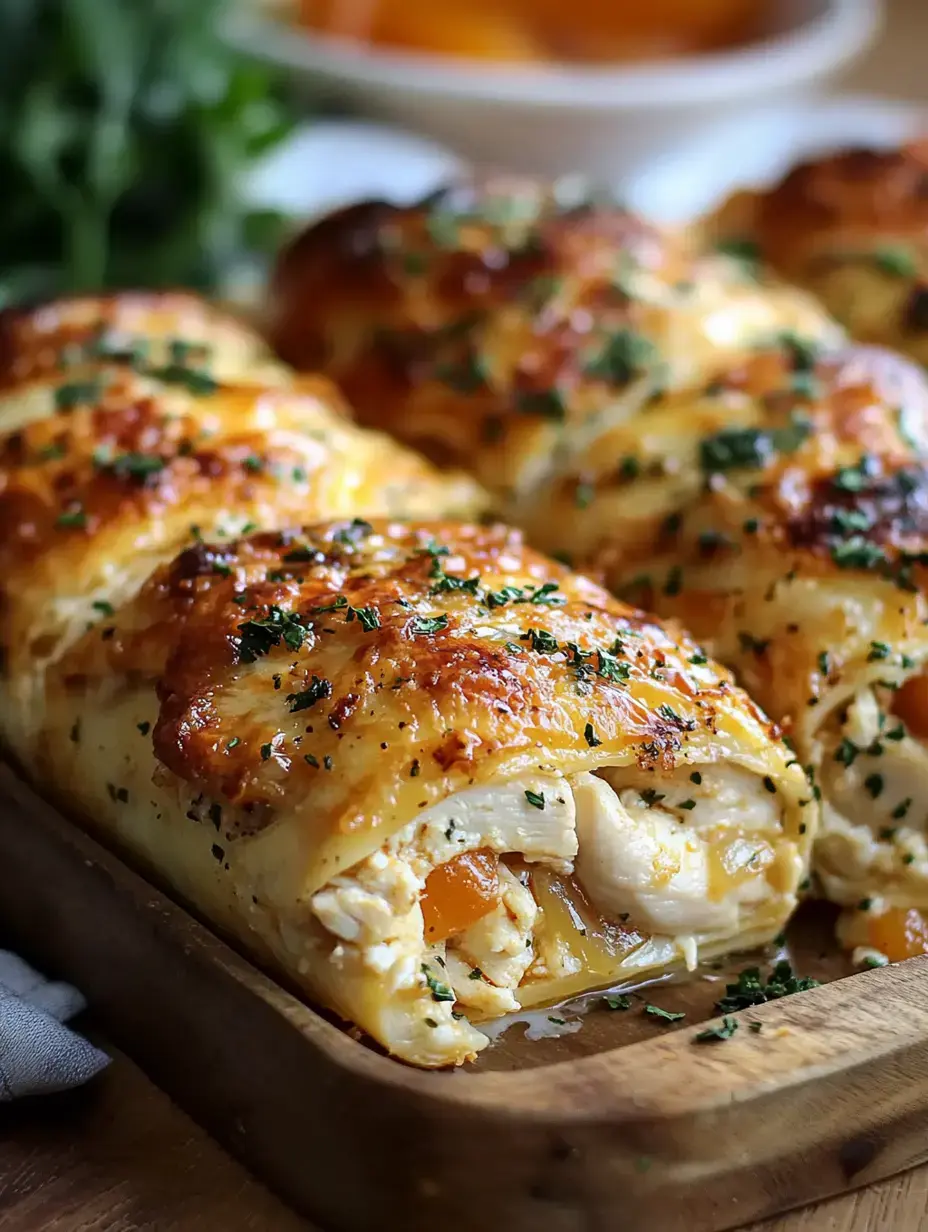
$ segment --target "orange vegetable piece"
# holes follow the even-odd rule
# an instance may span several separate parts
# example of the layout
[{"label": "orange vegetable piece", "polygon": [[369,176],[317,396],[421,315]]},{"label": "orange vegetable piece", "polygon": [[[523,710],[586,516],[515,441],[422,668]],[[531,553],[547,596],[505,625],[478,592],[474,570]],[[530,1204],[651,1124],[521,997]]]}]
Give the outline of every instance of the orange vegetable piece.
[{"label": "orange vegetable piece", "polygon": [[382,45],[455,56],[516,63],[544,59],[544,52],[517,16],[505,12],[489,0],[303,0],[301,19],[304,24],[329,32]]},{"label": "orange vegetable piece", "polygon": [[909,678],[894,695],[892,712],[900,718],[912,734],[919,738],[928,738],[928,675],[920,675]]},{"label": "orange vegetable piece", "polygon": [[428,876],[420,901],[425,925],[425,939],[430,942],[438,942],[468,928],[495,908],[499,900],[498,856],[491,850],[486,848],[460,854],[434,869]]},{"label": "orange vegetable piece", "polygon": [[893,908],[883,914],[873,917],[869,922],[868,929],[870,944],[884,954],[892,963],[928,953],[928,922],[918,909]]}]

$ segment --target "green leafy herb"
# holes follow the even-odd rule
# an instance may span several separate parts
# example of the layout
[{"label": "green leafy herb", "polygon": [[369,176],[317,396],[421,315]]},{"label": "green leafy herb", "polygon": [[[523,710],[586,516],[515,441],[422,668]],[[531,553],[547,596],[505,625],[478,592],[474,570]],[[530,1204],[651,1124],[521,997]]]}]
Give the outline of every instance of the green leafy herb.
[{"label": "green leafy herb", "polygon": [[426,635],[438,632],[446,628],[448,624],[448,616],[444,614],[432,617],[414,617],[410,622],[408,628],[412,636]]},{"label": "green leafy herb", "polygon": [[355,608],[349,607],[346,614],[346,623],[350,623],[356,619],[361,626],[362,630],[366,632],[372,631],[380,627],[380,617],[379,612],[376,608],[370,607]]},{"label": "green leafy herb", "polygon": [[775,964],[766,982],[759,968],[753,967],[742,970],[737,977],[737,982],[726,985],[726,995],[717,1002],[715,1008],[721,1014],[727,1014],[810,989],[818,986],[818,981],[807,977],[797,977],[788,961],[783,960]]},{"label": "green leafy herb", "polygon": [[630,329],[620,329],[610,336],[596,355],[585,364],[584,370],[587,375],[603,380],[614,386],[624,386],[651,364],[656,356],[656,349],[650,339]]},{"label": "green leafy herb", "polygon": [[615,1011],[626,1011],[632,1007],[632,999],[626,995],[612,996],[608,995],[604,997],[604,1001],[608,1009]]},{"label": "green leafy herb", "polygon": [[526,788],[524,795],[527,801],[530,805],[538,809],[545,809],[545,803],[544,795]]},{"label": "green leafy herb", "polygon": [[653,1004],[648,1004],[644,1007],[646,1014],[664,1021],[673,1022],[679,1021],[685,1018],[685,1012],[674,1012],[665,1010]]},{"label": "green leafy herb", "polygon": [[593,748],[600,746],[602,742],[596,735],[592,723],[588,722],[585,726],[584,733],[585,740],[590,747]]},{"label": "green leafy herb", "polygon": [[700,466],[705,473],[714,473],[743,468],[762,468],[768,465],[776,455],[795,452],[810,434],[811,426],[808,420],[795,415],[788,427],[769,430],[750,428],[727,428],[714,435],[704,438],[700,443]]},{"label": "green leafy herb", "polygon": [[265,618],[245,621],[237,627],[240,635],[239,660],[243,663],[252,663],[262,656],[267,654],[283,640],[290,650],[299,650],[305,638],[306,631],[296,614],[285,612],[277,606],[271,606]]},{"label": "green leafy herb", "polygon": [[693,1037],[693,1043],[708,1043],[722,1041],[729,1039],[734,1035],[738,1027],[738,1021],[726,1015],[720,1024],[707,1028]]},{"label": "green leafy herb", "polygon": [[894,277],[907,278],[917,275],[918,267],[916,256],[911,249],[898,245],[886,245],[874,251],[873,258],[874,262],[882,272]]},{"label": "green leafy herb", "polygon": [[320,678],[313,674],[309,684],[299,694],[288,694],[286,700],[290,704],[289,708],[291,712],[297,712],[311,707],[321,700],[331,697],[333,690],[332,684],[328,679]]},{"label": "green leafy herb", "polygon": [[0,304],[114,286],[223,288],[240,259],[278,249],[284,221],[273,212],[249,210],[240,190],[253,162],[287,135],[291,122],[278,81],[265,66],[235,50],[224,31],[234,7],[228,0],[165,0],[157,4],[130,4],[120,0],[34,0],[0,7],[0,115],[4,116],[0,141]]},{"label": "green leafy herb", "polygon": [[451,988],[440,980],[432,973],[427,964],[422,963],[420,968],[434,1001],[439,1002],[453,1002],[456,998]]}]

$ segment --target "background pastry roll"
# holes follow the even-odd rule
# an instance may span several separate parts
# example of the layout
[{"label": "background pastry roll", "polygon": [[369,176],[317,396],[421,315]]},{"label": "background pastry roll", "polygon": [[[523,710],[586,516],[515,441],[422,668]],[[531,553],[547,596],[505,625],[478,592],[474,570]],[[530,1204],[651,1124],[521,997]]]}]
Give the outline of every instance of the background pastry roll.
[{"label": "background pastry roll", "polygon": [[765,262],[784,278],[814,294],[855,339],[892,346],[928,364],[928,140],[893,149],[851,149],[798,165],[768,191],[736,193],[704,226],[707,235],[725,249],[749,261]]},{"label": "background pastry roll", "polygon": [[851,911],[842,928],[848,943],[873,946],[895,959],[924,946],[928,935],[910,909],[928,910],[928,571],[928,474],[924,465],[928,391],[923,373],[907,360],[873,348],[856,347],[843,356],[817,360],[791,343],[715,380],[691,402],[669,399],[601,443],[538,516],[532,530],[552,550],[571,548],[579,560],[599,568],[617,592],[684,620],[774,718],[784,723],[822,798],[822,820],[813,865],[825,894]]},{"label": "background pastry roll", "polygon": [[400,1058],[428,1067],[463,1062],[485,1046],[479,1021],[771,940],[792,913],[818,811],[801,769],[754,703],[692,642],[525,547],[518,533],[498,526],[353,520],[186,549],[100,627],[89,630],[50,671],[35,773],[74,809],[242,943]]},{"label": "background pastry roll", "polygon": [[279,355],[297,367],[325,371],[339,382],[362,422],[386,429],[439,462],[462,465],[492,489],[509,515],[517,514],[517,501],[605,429],[630,417],[659,390],[691,383],[714,365],[784,328],[836,340],[841,332],[804,293],[772,283],[762,286],[735,262],[696,255],[686,236],[654,227],[616,205],[579,196],[573,184],[499,178],[451,187],[408,209],[373,202],[348,208],[311,227],[281,253],[271,289],[267,331]]},{"label": "background pastry roll", "polygon": [[[477,513],[484,501],[472,480],[438,472],[425,459],[385,437],[353,425],[336,390],[324,378],[302,378],[298,387],[282,382],[264,386],[249,365],[262,350],[237,323],[187,297],[131,297],[103,301],[107,316],[94,327],[81,300],[80,328],[87,333],[83,344],[69,334],[76,310],[74,301],[36,311],[13,330],[24,350],[12,359],[7,372],[23,374],[20,382],[0,390],[0,637],[6,682],[0,707],[0,728],[7,743],[22,753],[35,727],[35,703],[45,667],[91,624],[97,624],[140,587],[155,566],[198,537],[235,536],[247,528],[272,528],[306,518],[357,514]],[[55,366],[56,347],[86,347],[105,336],[110,354]],[[171,329],[192,321],[193,339],[127,332],[152,320]],[[225,383],[213,375],[208,339],[216,341]],[[231,380],[241,350],[242,380]],[[67,321],[69,342],[52,325]],[[167,346],[174,358],[156,355]],[[107,332],[115,320],[122,333]]]}]

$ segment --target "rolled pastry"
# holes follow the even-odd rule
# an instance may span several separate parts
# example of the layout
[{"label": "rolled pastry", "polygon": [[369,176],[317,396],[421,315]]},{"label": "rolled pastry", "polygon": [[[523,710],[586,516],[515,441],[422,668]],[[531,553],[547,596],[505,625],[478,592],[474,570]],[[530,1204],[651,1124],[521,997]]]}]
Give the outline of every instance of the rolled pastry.
[{"label": "rolled pastry", "polygon": [[817,811],[803,772],[752,701],[692,642],[525,547],[518,533],[498,526],[355,520],[209,545],[198,542],[158,569],[137,596],[79,639],[49,671],[40,738],[31,768],[61,799],[252,952],[402,1059],[427,1067],[463,1063],[487,1044],[480,1021],[768,941],[781,930],[796,902]]},{"label": "rolled pastry", "polygon": [[631,417],[662,389],[689,385],[718,363],[787,328],[835,342],[841,332],[805,294],[773,283],[762,286],[733,261],[695,256],[685,236],[664,232],[615,206],[578,198],[565,181],[548,187],[527,180],[499,179],[454,186],[408,209],[373,202],[348,208],[309,228],[281,254],[271,290],[268,329],[279,355],[297,367],[325,371],[340,384],[361,420],[420,448],[436,462],[467,468],[492,490],[507,516],[519,520],[519,501],[604,430]]},{"label": "rolled pastry", "polygon": [[[257,367],[262,345],[241,326],[190,297],[135,296],[101,302],[101,321],[92,326],[90,301],[53,305],[6,326],[28,348],[12,358],[6,372],[22,378],[0,389],[0,642],[7,681],[0,703],[0,734],[18,754],[26,753],[40,715],[43,673],[68,645],[138,590],[155,566],[197,538],[233,537],[247,530],[340,515],[476,514],[484,499],[471,479],[440,473],[417,454],[351,422],[335,389],[324,378],[302,379],[298,386],[259,383]],[[134,333],[129,328],[173,329],[190,321],[192,339]],[[96,355],[102,337],[109,348],[124,347],[120,357]],[[229,378],[222,384],[209,366],[215,357]],[[80,351],[73,365],[56,350],[59,346]],[[72,335],[78,318],[84,342]]]},{"label": "rolled pastry", "polygon": [[928,140],[892,149],[852,149],[798,165],[767,191],[738,193],[704,224],[706,231],[724,249],[766,262],[782,276],[813,293],[855,339],[892,346],[928,364]]},{"label": "rolled pastry", "polygon": [[823,891],[850,912],[842,925],[846,940],[895,958],[928,949],[928,931],[917,912],[928,911],[928,571],[927,382],[919,367],[889,352],[860,346],[839,357],[819,360],[793,343],[720,376],[692,400],[670,399],[601,441],[537,514],[531,530],[551,550],[569,550],[586,566],[598,568],[616,591],[687,623],[771,716],[784,723],[822,798],[822,820],[813,865]]}]

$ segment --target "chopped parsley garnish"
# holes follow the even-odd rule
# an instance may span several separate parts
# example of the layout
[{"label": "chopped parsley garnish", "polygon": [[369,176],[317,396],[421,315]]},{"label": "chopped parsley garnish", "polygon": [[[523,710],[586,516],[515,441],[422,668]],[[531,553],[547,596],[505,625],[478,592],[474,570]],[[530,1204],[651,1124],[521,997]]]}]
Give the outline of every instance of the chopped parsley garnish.
[{"label": "chopped parsley garnish", "polygon": [[606,381],[615,386],[626,386],[633,378],[647,368],[656,356],[656,348],[648,338],[630,329],[619,329],[606,340],[598,354],[583,367],[586,375]]},{"label": "chopped parsley garnish", "polygon": [[745,238],[732,237],[720,241],[715,245],[716,251],[723,255],[728,256],[747,265],[756,265],[760,260],[761,254],[758,242]]},{"label": "chopped parsley garnish", "polygon": [[545,809],[545,799],[543,793],[539,793],[526,788],[524,795],[528,804],[538,809]]},{"label": "chopped parsley garnish", "polygon": [[834,760],[848,767],[852,765],[860,750],[849,738],[843,737],[834,754]]},{"label": "chopped parsley garnish", "polygon": [[596,652],[597,660],[597,675],[604,679],[620,683],[629,681],[631,669],[629,664],[620,661],[611,653],[599,648]]},{"label": "chopped parsley garnish", "polygon": [[206,371],[187,367],[178,363],[172,363],[162,367],[146,369],[146,374],[165,383],[183,385],[192,393],[196,395],[205,395],[215,392],[218,388],[218,383]]},{"label": "chopped parsley garnish", "polygon": [[884,781],[883,776],[877,773],[872,773],[864,781],[864,787],[873,800],[881,795],[884,785]]},{"label": "chopped parsley garnish", "polygon": [[607,1008],[613,1011],[625,1011],[631,1008],[632,1004],[631,998],[627,995],[611,996],[608,995],[603,998]]},{"label": "chopped parsley garnish", "polygon": [[56,525],[60,527],[80,529],[86,527],[87,521],[87,517],[85,511],[79,507],[77,508],[68,510],[59,514],[56,520]]},{"label": "chopped parsley garnish", "polygon": [[915,255],[911,249],[897,245],[888,245],[876,249],[873,254],[873,261],[881,271],[893,277],[907,278],[916,276],[918,265]]},{"label": "chopped parsley garnish", "polygon": [[832,560],[841,568],[860,568],[867,569],[886,560],[885,555],[880,547],[859,536],[854,535],[847,540],[832,547],[831,552]]},{"label": "chopped parsley garnish", "polygon": [[421,971],[425,978],[426,983],[431,993],[433,1000],[437,1002],[452,1002],[456,999],[454,993],[448,985],[444,983],[434,976],[427,965],[423,963],[421,966]]},{"label": "chopped parsley garnish", "polygon": [[873,641],[870,644],[870,650],[867,659],[870,662],[887,659],[891,652],[891,648],[885,643]]},{"label": "chopped parsley garnish", "polygon": [[688,660],[689,664],[700,666],[708,663],[708,657],[703,653],[699,652],[691,656]]},{"label": "chopped parsley garnish", "polygon": [[742,468],[763,468],[779,453],[791,453],[798,449],[812,431],[808,420],[794,415],[789,427],[767,430],[752,428],[727,428],[712,436],[704,438],[700,443],[700,466],[705,473],[713,473]]},{"label": "chopped parsley garnish", "polygon": [[865,488],[872,477],[873,463],[869,456],[864,455],[856,465],[839,468],[832,480],[833,486],[839,490],[856,493],[861,491]]},{"label": "chopped parsley garnish", "polygon": [[588,722],[585,726],[584,733],[585,740],[590,747],[593,748],[600,746],[602,742],[596,735],[592,723]]},{"label": "chopped parsley garnish", "polygon": [[116,613],[114,607],[108,602],[104,600],[97,600],[92,603],[92,608],[96,611],[105,616],[112,616]]},{"label": "chopped parsley garnish", "polygon": [[558,389],[552,387],[546,390],[528,391],[521,391],[516,394],[514,403],[517,410],[521,413],[535,415],[561,422],[566,416],[566,408],[562,395]]},{"label": "chopped parsley garnish", "polygon": [[530,641],[531,650],[537,653],[550,654],[557,652],[558,648],[558,640],[545,630],[532,628],[526,633],[521,635],[522,639]]},{"label": "chopped parsley garnish", "polygon": [[356,618],[363,631],[367,632],[372,631],[380,627],[380,619],[379,612],[376,608],[370,607],[355,608],[349,607],[346,614],[346,623],[352,623]]},{"label": "chopped parsley garnish", "polygon": [[237,627],[240,635],[239,660],[243,663],[252,663],[262,656],[267,654],[283,640],[290,650],[299,650],[305,639],[306,631],[296,614],[285,612],[277,606],[270,606],[267,618],[247,620]]},{"label": "chopped parsley garnish", "polygon": [[727,1014],[817,987],[819,981],[806,977],[796,977],[788,960],[776,962],[766,982],[758,967],[746,968],[739,973],[736,983],[726,985],[726,995],[717,1002],[715,1008],[720,1014]]},{"label": "chopped parsley garnish", "polygon": [[146,721],[143,721],[136,724],[138,730],[144,737],[150,732],[150,722]]},{"label": "chopped parsley garnish", "polygon": [[679,1021],[685,1018],[685,1012],[674,1012],[665,1010],[653,1004],[647,1004],[644,1008],[646,1014],[664,1021],[673,1022]]},{"label": "chopped parsley garnish", "polygon": [[327,613],[340,610],[348,607],[348,601],[346,595],[338,595],[331,604],[325,605],[317,606],[310,609],[310,614],[314,615]]},{"label": "chopped parsley garnish", "polygon": [[690,811],[696,807],[696,800],[690,798],[681,802],[677,806],[678,808],[686,811]]},{"label": "chopped parsley garnish", "polygon": [[262,760],[266,760],[270,759],[273,749],[273,744],[270,742],[260,746],[260,755]]},{"label": "chopped parsley garnish", "polygon": [[333,541],[347,547],[354,547],[373,532],[373,526],[368,522],[359,518],[354,518],[349,526],[340,529],[333,535]]},{"label": "chopped parsley garnish", "polygon": [[319,760],[312,754],[307,753],[303,755],[303,760],[313,768],[318,769],[319,767]]},{"label": "chopped parsley garnish", "polygon": [[432,617],[416,617],[411,620],[408,629],[412,636],[426,635],[438,632],[446,628],[448,624],[448,616],[444,614]]},{"label": "chopped parsley garnish", "polygon": [[726,1015],[720,1024],[706,1029],[698,1033],[693,1039],[693,1043],[706,1043],[726,1040],[731,1038],[738,1028],[737,1020]]},{"label": "chopped parsley garnish", "polygon": [[310,683],[299,694],[289,694],[286,699],[289,705],[290,712],[297,712],[311,707],[321,700],[331,697],[333,690],[332,682],[327,679],[320,678],[313,674]]},{"label": "chopped parsley garnish", "polygon": [[58,387],[54,393],[55,409],[67,411],[83,404],[92,404],[99,400],[103,391],[103,384],[101,380],[69,383]]}]

